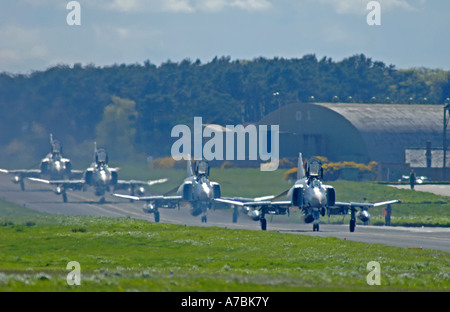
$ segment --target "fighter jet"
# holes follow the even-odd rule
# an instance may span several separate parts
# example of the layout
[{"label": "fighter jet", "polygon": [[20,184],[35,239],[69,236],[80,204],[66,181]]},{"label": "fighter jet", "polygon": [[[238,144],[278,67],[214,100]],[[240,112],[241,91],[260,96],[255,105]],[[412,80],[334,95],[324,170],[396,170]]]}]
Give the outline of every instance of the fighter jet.
[{"label": "fighter jet", "polygon": [[284,215],[289,214],[291,207],[296,207],[303,212],[305,223],[313,223],[313,231],[319,231],[319,218],[327,213],[328,216],[337,214],[342,215],[346,215],[350,213],[350,232],[354,232],[356,225],[356,218],[366,223],[370,220],[370,215],[367,208],[397,203],[401,202],[398,200],[391,200],[375,203],[353,202],[335,202],[336,194],[334,186],[322,184],[323,174],[322,162],[316,158],[311,158],[304,169],[301,152],[298,161],[297,181],[289,190],[281,194],[277,197],[287,194],[287,201],[242,201],[235,198],[223,199],[217,199],[217,201],[225,202],[241,207],[241,211],[249,216],[256,221],[260,221],[262,230],[267,230],[266,214],[279,215]]},{"label": "fighter jet", "polygon": [[101,196],[100,203],[105,203],[104,194],[110,191],[112,187],[114,191],[121,189],[129,189],[132,196],[136,193],[140,195],[143,195],[145,191],[144,185],[152,185],[165,182],[169,179],[163,179],[147,181],[130,180],[128,181],[118,179],[118,172],[121,168],[111,168],[108,164],[109,158],[105,149],[98,149],[95,142],[94,153],[94,161],[89,168],[86,169],[83,174],[83,178],[78,180],[48,180],[37,178],[29,178],[30,180],[56,186],[54,192],[58,195],[62,195],[63,202],[67,202],[66,189],[79,190],[83,190],[89,186],[94,187],[96,196]]},{"label": "fighter jet", "polygon": [[62,148],[60,143],[58,140],[54,140],[52,134],[50,134],[50,153],[46,155],[47,156],[40,161],[40,169],[22,169],[14,170],[0,169],[0,172],[14,175],[12,181],[16,184],[20,184],[21,190],[25,190],[24,179],[27,178],[40,178],[57,179],[72,178],[77,176],[81,176],[83,172],[80,170],[72,170],[71,160],[62,157]]},{"label": "fighter jet", "polygon": [[[155,218],[155,222],[159,222],[160,217],[159,208],[179,209],[181,204],[187,204],[192,207],[191,214],[194,216],[202,215],[201,221],[207,223],[207,212],[213,207],[215,199],[220,198],[221,194],[221,189],[220,184],[209,180],[209,176],[210,170],[208,162],[204,160],[196,161],[193,169],[190,158],[188,156],[187,165],[187,171],[186,178],[181,185],[164,195],[148,196],[141,197],[137,196],[118,194],[113,194],[113,196],[128,199],[147,202],[143,208],[144,212],[153,213]],[[167,196],[176,191],[176,195]]]}]

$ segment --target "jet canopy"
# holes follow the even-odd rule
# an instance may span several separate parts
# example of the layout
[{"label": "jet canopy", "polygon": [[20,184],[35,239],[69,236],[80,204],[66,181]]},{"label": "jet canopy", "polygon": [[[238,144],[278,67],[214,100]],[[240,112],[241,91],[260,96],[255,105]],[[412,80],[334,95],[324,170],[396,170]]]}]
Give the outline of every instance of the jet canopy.
[{"label": "jet canopy", "polygon": [[108,162],[108,157],[107,152],[103,149],[98,149],[95,156],[95,162],[98,164],[107,164]]},{"label": "jet canopy", "polygon": [[51,144],[51,153],[54,154],[60,154],[62,149],[61,150],[61,145],[59,141],[57,140],[53,140]]},{"label": "jet canopy", "polygon": [[195,174],[198,175],[202,175],[209,176],[209,165],[207,161],[203,160],[197,162],[195,166]]},{"label": "jet canopy", "polygon": [[321,179],[323,176],[322,162],[319,159],[315,158],[310,158],[312,159],[308,160],[306,168],[306,175],[309,177],[315,177]]}]

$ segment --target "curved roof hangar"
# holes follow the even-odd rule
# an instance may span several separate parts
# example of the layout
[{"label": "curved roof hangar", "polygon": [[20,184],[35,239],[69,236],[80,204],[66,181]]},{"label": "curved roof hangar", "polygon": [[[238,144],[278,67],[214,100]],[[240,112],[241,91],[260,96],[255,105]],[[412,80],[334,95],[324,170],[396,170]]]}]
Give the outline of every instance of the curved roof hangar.
[{"label": "curved roof hangar", "polygon": [[405,148],[424,148],[429,140],[433,147],[442,146],[443,116],[443,107],[438,105],[363,104],[343,103],[300,103],[287,105],[263,118],[258,124],[280,124],[280,157],[296,157],[300,151],[307,157],[317,155],[324,156],[333,161],[347,161],[352,160],[366,163],[373,160],[386,163],[405,163]]}]

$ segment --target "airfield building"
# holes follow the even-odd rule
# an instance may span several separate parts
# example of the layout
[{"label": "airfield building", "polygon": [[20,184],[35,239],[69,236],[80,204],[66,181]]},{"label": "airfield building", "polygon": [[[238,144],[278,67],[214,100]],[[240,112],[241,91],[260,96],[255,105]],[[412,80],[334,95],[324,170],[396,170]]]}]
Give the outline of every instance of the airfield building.
[{"label": "airfield building", "polygon": [[[443,148],[443,106],[439,105],[364,104],[342,103],[299,103],[284,106],[264,117],[258,124],[263,125],[280,125],[279,145],[280,151],[280,158],[296,158],[301,151],[305,157],[316,156],[325,156],[331,161],[353,161],[366,164],[371,161],[377,161],[379,165],[379,180],[398,180],[402,174],[408,174],[412,167],[419,174],[426,174],[435,180],[440,180],[443,176]],[[450,167],[450,153],[448,153],[446,168]],[[446,176],[450,179],[450,171]]]}]

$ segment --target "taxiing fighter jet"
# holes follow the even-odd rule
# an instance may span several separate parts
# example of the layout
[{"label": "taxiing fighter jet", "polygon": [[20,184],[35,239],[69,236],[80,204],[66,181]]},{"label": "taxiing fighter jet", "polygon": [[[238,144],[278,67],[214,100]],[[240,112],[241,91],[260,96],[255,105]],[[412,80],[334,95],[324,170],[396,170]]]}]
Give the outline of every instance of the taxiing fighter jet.
[{"label": "taxiing fighter jet", "polygon": [[58,140],[54,140],[52,134],[50,134],[50,153],[46,155],[47,156],[40,161],[40,169],[20,169],[14,170],[0,169],[0,172],[14,175],[12,181],[16,184],[20,184],[21,189],[25,191],[24,178],[38,178],[59,179],[72,178],[77,176],[81,176],[83,172],[79,170],[72,170],[71,160],[62,157],[62,148],[60,143]]},{"label": "taxiing fighter jet", "polygon": [[313,231],[319,231],[319,218],[327,213],[329,215],[347,215],[349,212],[351,216],[350,223],[350,232],[354,232],[356,225],[356,217],[365,223],[370,220],[370,215],[367,208],[397,203],[399,203],[399,200],[392,200],[374,203],[352,202],[345,203],[335,201],[336,195],[334,187],[322,183],[323,173],[322,163],[319,159],[313,158],[308,161],[306,168],[303,167],[302,156],[300,152],[298,162],[297,181],[290,189],[277,197],[287,193],[287,201],[242,201],[235,198],[225,199],[216,199],[220,201],[240,207],[241,211],[248,215],[255,221],[260,221],[262,230],[266,230],[267,226],[267,222],[265,218],[266,214],[279,215],[284,215],[289,214],[290,207],[297,207],[304,213],[304,219],[306,223],[313,223]]},{"label": "taxiing fighter jet", "polygon": [[[188,157],[187,164],[187,177],[180,186],[164,195],[148,196],[143,197],[118,194],[113,194],[114,196],[122,198],[148,202],[143,207],[144,212],[153,213],[155,218],[155,222],[159,222],[159,208],[180,208],[180,204],[188,204],[192,207],[191,214],[194,216],[202,215],[201,221],[207,223],[207,212],[213,207],[215,199],[220,198],[221,194],[221,189],[220,184],[209,180],[209,173],[210,171],[209,164],[203,160],[194,162],[194,168],[192,168],[190,157]],[[176,190],[176,195],[168,196],[168,195]]]},{"label": "taxiing fighter jet", "polygon": [[105,201],[104,195],[111,190],[126,189],[130,190],[131,195],[138,194],[143,195],[145,191],[144,186],[147,185],[149,186],[155,184],[167,182],[167,179],[163,179],[148,181],[143,181],[131,180],[127,181],[118,179],[118,172],[119,168],[111,168],[108,164],[108,155],[105,149],[98,149],[95,143],[94,154],[94,161],[89,168],[84,171],[82,180],[48,180],[37,178],[29,178],[30,180],[57,186],[54,191],[58,195],[62,195],[64,203],[67,201],[66,189],[80,190],[90,186],[94,188],[96,196],[101,196],[100,203],[106,202]]}]

